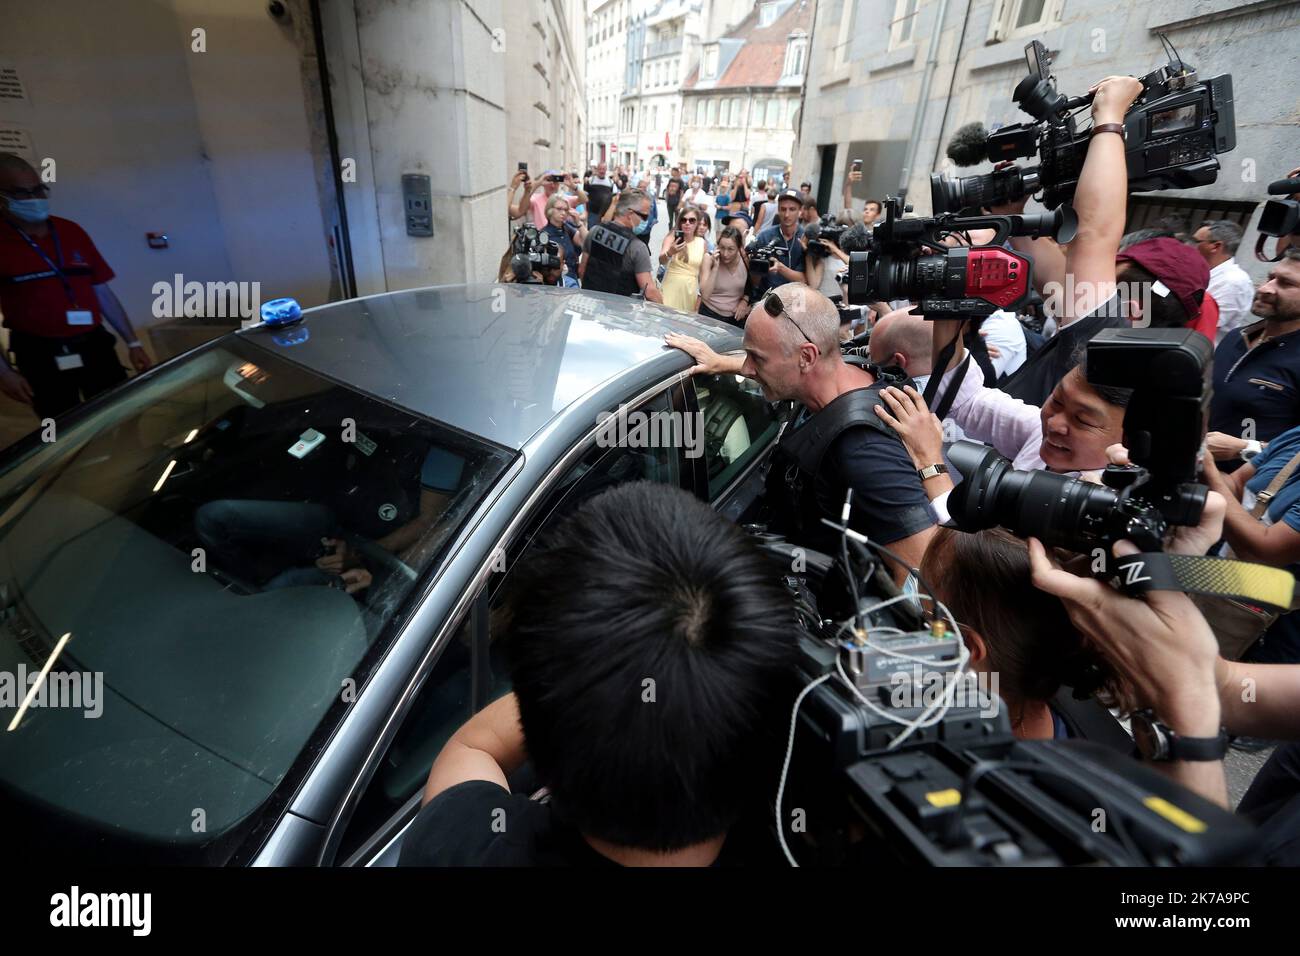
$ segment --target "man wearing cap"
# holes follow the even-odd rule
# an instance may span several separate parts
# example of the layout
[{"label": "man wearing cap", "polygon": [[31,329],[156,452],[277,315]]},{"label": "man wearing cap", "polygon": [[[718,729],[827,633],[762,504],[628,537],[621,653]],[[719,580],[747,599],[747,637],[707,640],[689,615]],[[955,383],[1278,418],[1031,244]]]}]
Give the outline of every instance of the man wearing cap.
[{"label": "man wearing cap", "polygon": [[779,259],[774,259],[771,268],[767,273],[754,275],[760,293],[776,288],[789,282],[805,282],[805,251],[802,243],[803,227],[799,221],[803,205],[801,194],[789,189],[777,198],[777,222],[761,230],[753,241],[759,248],[776,241],[779,250],[783,248],[784,252]]},{"label": "man wearing cap", "polygon": [[1205,220],[1191,238],[1195,247],[1210,268],[1209,292],[1217,304],[1220,312],[1217,329],[1214,336],[1215,343],[1219,345],[1231,330],[1250,324],[1255,293],[1254,283],[1246,272],[1236,261],[1234,257],[1242,237],[1241,226],[1226,220]]},{"label": "man wearing cap", "polygon": [[0,153],[0,306],[18,368],[13,370],[0,355],[0,392],[33,408],[40,419],[56,416],[124,381],[127,373],[118,360],[115,341],[104,327],[106,321],[126,343],[131,363],[137,371],[146,371],[151,364],[120,302],[107,284],[115,276],[86,232],[74,221],[48,215],[48,188],[27,162],[14,154]]}]

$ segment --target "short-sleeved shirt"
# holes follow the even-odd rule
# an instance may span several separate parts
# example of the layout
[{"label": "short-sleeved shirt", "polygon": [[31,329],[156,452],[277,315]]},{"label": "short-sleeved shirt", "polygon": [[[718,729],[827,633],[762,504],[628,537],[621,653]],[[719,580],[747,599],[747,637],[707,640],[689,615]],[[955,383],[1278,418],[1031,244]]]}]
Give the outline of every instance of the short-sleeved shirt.
[{"label": "short-sleeved shirt", "polygon": [[609,207],[614,197],[619,190],[616,181],[611,178],[601,179],[597,177],[592,177],[587,184],[589,222],[593,223],[601,219]]},{"label": "short-sleeved shirt", "polygon": [[[633,274],[652,273],[653,268],[649,250],[644,242],[631,242],[625,255],[631,259],[630,265]],[[596,225],[587,235],[583,243],[583,251],[590,255],[592,232],[601,227]]]},{"label": "short-sleeved shirt", "polygon": [[1128,322],[1121,315],[1118,295],[1112,298],[1088,315],[1077,319],[1062,328],[1014,374],[999,386],[1002,391],[1031,405],[1043,406],[1057,384],[1077,365],[1076,355],[1080,346],[1085,344],[1104,329],[1128,327]]},{"label": "short-sleeved shirt", "polygon": [[1213,367],[1213,392],[1210,405],[1210,430],[1236,436],[1242,435],[1248,421],[1254,422],[1253,437],[1263,442],[1269,442],[1300,421],[1300,329],[1248,348],[1243,335],[1253,335],[1263,328],[1263,321],[1229,332],[1215,351]]},{"label": "short-sleeved shirt", "polygon": [[[754,239],[755,245],[762,247],[774,241],[786,248],[786,254],[781,261],[790,268],[801,273],[804,267],[805,252],[799,240],[804,232],[802,225],[797,225],[794,236],[787,241],[778,224],[763,228]],[[767,273],[760,288],[763,292],[783,285],[791,281],[779,275],[775,269]]]},{"label": "short-sleeved shirt", "polygon": [[[1252,459],[1256,472],[1246,484],[1246,489],[1255,496],[1264,491],[1279,473],[1300,451],[1300,427],[1294,427],[1269,441],[1267,449]],[[1265,514],[1265,522],[1272,525],[1281,522],[1300,532],[1300,470],[1297,470],[1272,499]]]},{"label": "short-sleeved shirt", "polygon": [[936,518],[911,459],[901,441],[865,426],[846,430],[828,449],[815,483],[815,492],[819,506],[829,516],[838,520],[848,488],[854,489],[849,526],[882,544],[887,545],[919,533],[936,524]]},{"label": "short-sleeved shirt", "polygon": [[548,223],[543,232],[558,245],[571,273],[576,276],[579,265],[579,253],[573,240],[577,232],[576,228],[567,223],[558,228]]},{"label": "short-sleeved shirt", "polygon": [[[4,315],[4,325],[11,330],[45,337],[64,338],[85,333],[91,325],[69,325],[68,310],[92,312],[92,325],[99,325],[103,318],[93,286],[110,282],[114,274],[86,232],[72,220],[50,216],[50,233],[40,238],[21,230],[4,220],[0,220],[0,310]],[[53,266],[60,266],[68,284],[66,289]],[[44,253],[44,257],[29,244],[28,238]]]},{"label": "short-sleeved shirt", "polygon": [[544,228],[547,224],[545,208],[550,198],[543,188],[532,195],[530,202],[530,206],[533,224],[539,230]]}]

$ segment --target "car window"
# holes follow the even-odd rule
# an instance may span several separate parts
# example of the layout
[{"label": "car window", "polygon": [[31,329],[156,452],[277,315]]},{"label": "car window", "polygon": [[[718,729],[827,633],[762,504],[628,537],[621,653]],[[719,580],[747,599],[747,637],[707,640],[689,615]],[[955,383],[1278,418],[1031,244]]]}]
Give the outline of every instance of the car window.
[{"label": "car window", "polygon": [[779,430],[779,418],[775,407],[764,398],[761,388],[754,380],[738,375],[696,376],[694,383],[701,414],[704,439],[704,459],[707,470],[710,501],[715,500],[749,465],[770,443]]},{"label": "car window", "polygon": [[[34,674],[51,665],[48,702],[28,708],[12,732],[0,734],[0,783],[34,847],[75,845],[97,859],[170,862],[213,861],[238,844],[294,765],[345,711],[348,683],[359,687],[402,623],[419,581],[440,562],[449,542],[511,461],[510,453],[367,396],[239,339],[226,339],[118,392],[83,416],[60,422],[57,437],[10,461],[0,477],[0,671]],[[0,698],[0,717],[8,726],[19,707]],[[334,571],[317,564],[328,555],[339,562]]]},{"label": "car window", "polygon": [[[502,574],[494,575],[488,586],[493,596],[489,607],[486,592],[482,597],[488,635],[479,700],[469,700],[473,613],[469,613],[438,663],[435,673],[426,683],[361,800],[336,858],[345,861],[375,833],[391,834],[385,823],[402,822],[417,810],[410,803],[423,787],[433,762],[445,743],[470,714],[510,691],[510,683],[501,647],[491,639],[507,625],[507,597],[511,569],[525,557],[532,542],[584,501],[605,490],[628,481],[647,480],[681,486],[685,481],[681,466],[681,452],[677,446],[642,447],[634,440],[618,447],[603,447],[607,442],[598,443],[562,475],[508,551]],[[662,393],[634,409],[646,413],[672,411],[671,392]],[[359,859],[382,847],[375,846],[360,854]]]}]

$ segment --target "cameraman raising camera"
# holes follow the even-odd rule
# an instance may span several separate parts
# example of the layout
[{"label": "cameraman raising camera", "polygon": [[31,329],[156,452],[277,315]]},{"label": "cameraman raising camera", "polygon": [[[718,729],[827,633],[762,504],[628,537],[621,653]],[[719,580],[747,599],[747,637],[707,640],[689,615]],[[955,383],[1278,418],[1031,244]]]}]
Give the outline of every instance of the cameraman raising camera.
[{"label": "cameraman raising camera", "polygon": [[769,272],[753,274],[754,283],[761,294],[790,282],[805,283],[805,249],[802,243],[803,227],[799,221],[803,208],[803,197],[792,189],[781,194],[777,201],[777,223],[762,229],[753,240],[755,247],[763,247],[775,242],[778,247],[779,258],[774,258]]}]

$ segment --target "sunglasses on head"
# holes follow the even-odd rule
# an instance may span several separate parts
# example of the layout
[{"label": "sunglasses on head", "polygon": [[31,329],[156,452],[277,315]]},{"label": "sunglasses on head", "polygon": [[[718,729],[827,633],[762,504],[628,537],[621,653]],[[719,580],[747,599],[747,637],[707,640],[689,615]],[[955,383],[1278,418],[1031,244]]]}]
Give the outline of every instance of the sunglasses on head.
[{"label": "sunglasses on head", "polygon": [[768,315],[775,319],[784,314],[795,326],[808,343],[816,345],[807,335],[799,324],[787,310],[779,295],[774,290],[769,292],[763,297],[762,304],[764,309]]}]

